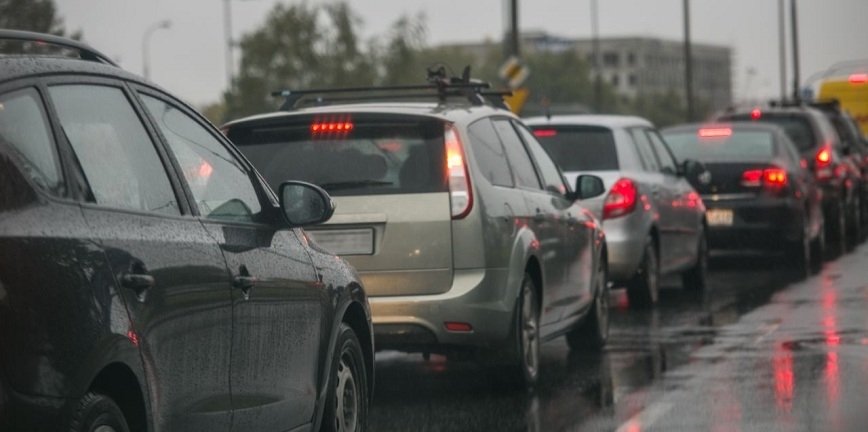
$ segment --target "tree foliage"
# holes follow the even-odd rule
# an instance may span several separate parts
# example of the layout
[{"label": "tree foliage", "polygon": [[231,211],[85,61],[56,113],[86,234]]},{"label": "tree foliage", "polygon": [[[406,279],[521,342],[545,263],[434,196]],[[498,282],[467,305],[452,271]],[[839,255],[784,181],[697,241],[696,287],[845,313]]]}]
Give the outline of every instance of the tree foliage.
[{"label": "tree foliage", "polygon": [[54,0],[0,0],[0,28],[23,30],[60,35],[65,35],[66,31],[62,19],[58,17],[55,5]]}]

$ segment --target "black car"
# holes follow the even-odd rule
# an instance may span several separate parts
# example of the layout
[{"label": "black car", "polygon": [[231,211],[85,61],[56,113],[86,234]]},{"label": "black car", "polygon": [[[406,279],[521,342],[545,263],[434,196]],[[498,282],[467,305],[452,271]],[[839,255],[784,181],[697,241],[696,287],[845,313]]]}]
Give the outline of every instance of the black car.
[{"label": "black car", "polygon": [[827,241],[835,247],[834,252],[840,254],[857,243],[860,236],[859,209],[859,192],[860,176],[846,154],[841,141],[833,126],[822,112],[817,109],[804,105],[786,105],[778,104],[767,108],[755,108],[749,111],[733,111],[718,117],[717,121],[744,121],[762,123],[770,123],[780,126],[796,146],[801,156],[823,190],[823,209]]},{"label": "black car", "polygon": [[806,274],[810,270],[817,271],[821,263],[824,244],[823,218],[821,204],[822,193],[810,171],[803,167],[797,149],[781,128],[773,125],[758,123],[733,122],[724,124],[692,124],[663,129],[663,135],[678,160],[700,160],[708,170],[689,180],[701,195],[707,209],[708,237],[710,247],[720,249],[752,249],[781,250],[791,257],[791,263]]},{"label": "black car", "polygon": [[814,102],[810,104],[824,113],[834,127],[842,142],[842,153],[849,158],[860,178],[859,196],[858,194],[863,237],[868,234],[868,230],[864,229],[868,224],[868,142],[862,135],[857,122],[850,114],[843,110],[838,101],[830,101]]},{"label": "black car", "polygon": [[0,31],[0,38],[17,41],[3,46],[59,46],[77,58],[27,54],[0,56],[0,431],[62,430],[93,431],[364,430],[373,381],[373,347],[369,305],[355,270],[341,259],[314,246],[300,227],[328,220],[335,209],[330,197],[315,185],[285,181],[276,196],[234,146],[193,109],[153,85],[114,66],[104,56],[77,42],[40,34]]}]

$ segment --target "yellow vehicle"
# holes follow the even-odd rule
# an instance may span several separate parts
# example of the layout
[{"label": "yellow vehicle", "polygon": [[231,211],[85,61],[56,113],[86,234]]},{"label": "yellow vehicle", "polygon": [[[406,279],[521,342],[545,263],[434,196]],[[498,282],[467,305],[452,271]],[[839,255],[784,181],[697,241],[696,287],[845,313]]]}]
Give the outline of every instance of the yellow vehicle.
[{"label": "yellow vehicle", "polygon": [[848,112],[857,122],[863,136],[868,136],[868,60],[843,63],[832,67],[817,80],[817,101],[824,101],[837,100],[842,110]]}]

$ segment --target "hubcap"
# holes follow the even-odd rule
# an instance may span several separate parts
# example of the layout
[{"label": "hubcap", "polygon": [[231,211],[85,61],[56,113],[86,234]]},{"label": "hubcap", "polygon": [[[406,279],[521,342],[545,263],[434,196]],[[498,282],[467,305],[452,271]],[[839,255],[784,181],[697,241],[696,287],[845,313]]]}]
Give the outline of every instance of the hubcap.
[{"label": "hubcap", "polygon": [[111,426],[105,425],[100,425],[94,429],[94,432],[116,432],[115,428]]},{"label": "hubcap", "polygon": [[525,367],[530,376],[535,376],[538,368],[538,352],[539,348],[537,316],[534,293],[529,286],[525,285],[523,290],[522,313],[522,344]]},{"label": "hubcap", "polygon": [[335,419],[337,431],[352,431],[356,430],[358,422],[359,404],[359,397],[351,363],[350,354],[345,352],[341,357],[337,373],[337,387],[335,392],[336,404],[336,414]]}]

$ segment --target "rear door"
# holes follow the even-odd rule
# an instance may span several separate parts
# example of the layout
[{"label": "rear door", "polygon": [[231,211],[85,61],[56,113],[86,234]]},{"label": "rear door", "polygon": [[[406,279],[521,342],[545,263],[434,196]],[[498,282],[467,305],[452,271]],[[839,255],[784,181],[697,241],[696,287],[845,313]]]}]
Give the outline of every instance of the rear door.
[{"label": "rear door", "polygon": [[445,124],[442,120],[426,117],[390,114],[345,113],[314,116],[306,115],[288,116],[267,122],[230,126],[228,135],[273,187],[288,179],[308,181],[326,189],[336,201],[337,211],[328,223],[305,231],[320,245],[344,257],[357,268],[370,296],[422,295],[443,293],[451,288],[453,267],[450,198],[447,184],[444,139]]},{"label": "rear door", "polygon": [[158,94],[141,94],[141,98],[178,163],[205,229],[219,244],[228,265],[232,285],[233,325],[231,355],[232,430],[289,430],[312,421],[318,393],[322,357],[331,318],[328,299],[296,230],[277,229],[275,205],[254,174],[243,161],[194,115],[169,98]]},{"label": "rear door", "polygon": [[220,248],[196,219],[190,216],[175,178],[167,174],[168,158],[146,126],[145,115],[131,103],[132,97],[122,83],[105,80],[82,83],[57,80],[49,86],[49,93],[63,131],[77,159],[90,198],[80,206],[94,238],[103,248],[132,319],[133,327],[129,330],[139,345],[146,370],[156,430],[229,430],[232,409],[229,381],[232,322],[231,299],[225,264]]}]

